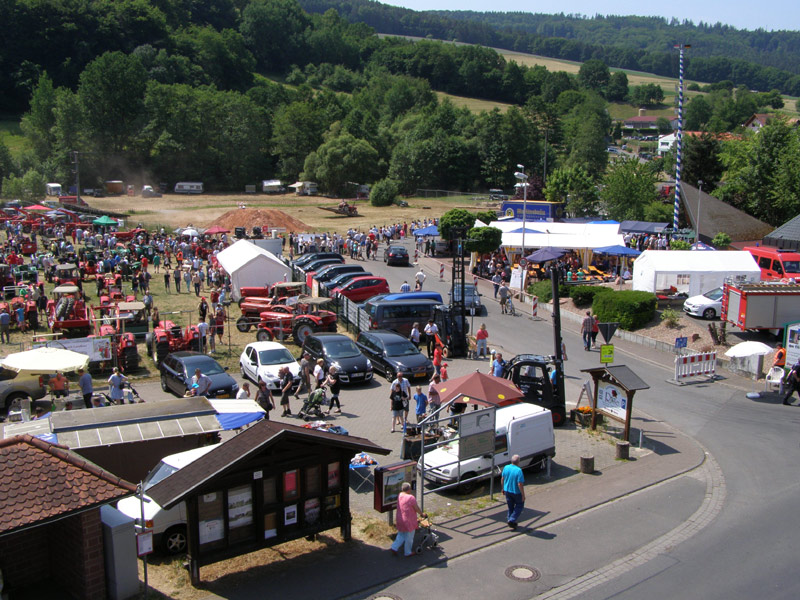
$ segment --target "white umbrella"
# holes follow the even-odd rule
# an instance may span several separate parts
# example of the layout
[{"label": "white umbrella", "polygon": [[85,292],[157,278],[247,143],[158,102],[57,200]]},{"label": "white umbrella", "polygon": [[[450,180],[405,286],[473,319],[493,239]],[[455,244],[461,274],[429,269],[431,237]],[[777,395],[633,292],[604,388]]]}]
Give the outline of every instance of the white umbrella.
[{"label": "white umbrella", "polygon": [[773,351],[773,348],[761,342],[753,341],[746,341],[735,345],[725,352],[725,356],[733,358],[743,358],[753,356],[765,355]]},{"label": "white umbrella", "polygon": [[193,228],[187,228],[182,231],[182,235],[192,237],[196,237],[199,235],[197,230]]},{"label": "white umbrella", "polygon": [[[753,356],[762,356],[771,352],[773,348],[761,342],[753,341],[746,341],[735,345],[725,352],[725,355],[731,358],[745,358]],[[756,392],[754,382],[752,391],[746,394],[747,398],[752,399],[760,398],[760,393]]]},{"label": "white umbrella", "polygon": [[59,371],[69,372],[88,367],[89,356],[69,350],[50,347],[39,347],[31,350],[8,355],[0,364],[4,367],[18,372],[22,370],[50,373]]}]

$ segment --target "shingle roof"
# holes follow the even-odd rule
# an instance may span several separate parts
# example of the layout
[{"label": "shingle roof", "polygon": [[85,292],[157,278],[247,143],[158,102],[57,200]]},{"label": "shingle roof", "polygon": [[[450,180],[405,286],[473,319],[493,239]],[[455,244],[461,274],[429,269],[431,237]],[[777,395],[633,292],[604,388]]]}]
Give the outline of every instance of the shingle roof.
[{"label": "shingle roof", "polygon": [[800,246],[800,214],[774,230],[763,238],[764,244],[780,248],[797,250]]},{"label": "shingle roof", "polygon": [[164,508],[170,508],[191,494],[194,489],[234,468],[237,463],[282,440],[295,440],[307,444],[320,443],[350,449],[354,452],[365,451],[386,455],[391,451],[374,444],[368,439],[352,436],[335,434],[283,423],[263,420],[212,450],[200,460],[195,461],[148,489],[148,495]]},{"label": "shingle roof", "polygon": [[69,514],[116,500],[135,492],[137,486],[111,474],[64,447],[26,435],[22,435],[0,441],[0,535]]}]

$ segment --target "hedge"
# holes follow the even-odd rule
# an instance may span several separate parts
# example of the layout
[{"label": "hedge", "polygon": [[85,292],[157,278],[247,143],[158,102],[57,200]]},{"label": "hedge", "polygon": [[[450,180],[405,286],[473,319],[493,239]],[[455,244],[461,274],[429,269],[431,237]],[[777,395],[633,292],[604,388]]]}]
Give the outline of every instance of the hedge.
[{"label": "hedge", "polygon": [[592,305],[592,311],[597,317],[600,322],[618,322],[623,330],[633,330],[643,327],[653,319],[655,315],[657,299],[654,293],[628,290],[618,291],[609,290],[609,292],[595,295]]},{"label": "hedge", "polygon": [[[528,292],[538,298],[539,302],[547,303],[552,300],[552,284],[550,280],[544,280],[546,281],[541,281],[528,286]],[[566,284],[559,283],[559,297],[569,297],[569,288]]]},{"label": "hedge", "polygon": [[598,293],[613,291],[612,289],[604,286],[594,285],[579,285],[570,287],[569,291],[569,295],[573,300],[576,306],[581,307],[592,305],[595,295]]}]

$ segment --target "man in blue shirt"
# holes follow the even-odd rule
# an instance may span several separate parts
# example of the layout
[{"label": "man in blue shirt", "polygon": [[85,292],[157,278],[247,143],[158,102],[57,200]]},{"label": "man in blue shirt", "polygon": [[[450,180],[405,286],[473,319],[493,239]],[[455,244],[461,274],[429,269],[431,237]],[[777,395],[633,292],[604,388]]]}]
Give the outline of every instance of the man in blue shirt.
[{"label": "man in blue shirt", "polygon": [[506,363],[502,357],[502,353],[496,352],[494,355],[494,359],[491,363],[491,375],[498,377],[503,377],[503,373]]},{"label": "man in blue shirt", "polygon": [[4,308],[0,314],[0,342],[10,343],[10,329],[11,317],[8,313]]},{"label": "man in blue shirt", "polygon": [[511,459],[511,464],[505,466],[501,477],[503,492],[506,498],[508,509],[507,521],[508,525],[511,529],[516,529],[518,519],[524,507],[525,498],[524,483],[524,476],[522,470],[519,466],[520,456],[515,454]]}]

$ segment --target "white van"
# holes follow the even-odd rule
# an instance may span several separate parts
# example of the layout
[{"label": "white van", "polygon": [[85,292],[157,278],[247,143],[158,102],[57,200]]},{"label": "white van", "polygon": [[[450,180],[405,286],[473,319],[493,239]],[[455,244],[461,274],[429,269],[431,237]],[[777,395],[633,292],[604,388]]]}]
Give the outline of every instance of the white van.
[{"label": "white van", "polygon": [[[163,551],[168,554],[181,554],[187,550],[186,507],[183,502],[168,510],[163,509],[145,493],[144,502],[144,516],[146,528],[153,530],[154,538],[154,546],[160,546]],[[171,455],[164,458],[152,469],[143,482],[143,488],[145,492],[150,488],[172,474],[195,461],[217,447],[217,445],[211,445]],[[131,496],[118,502],[117,507],[122,513],[136,520],[138,525],[141,521],[142,513],[140,499],[136,496]]]},{"label": "white van", "polygon": [[62,188],[61,184],[57,183],[46,183],[46,196],[62,196]]},{"label": "white van", "polygon": [[[547,457],[555,457],[555,442],[551,411],[531,404],[519,403],[496,410],[495,466],[501,468],[510,463],[512,455],[520,455],[520,467],[541,466]],[[459,466],[456,462],[458,457],[458,440],[424,453],[425,479],[436,484],[443,485],[455,483],[459,478]],[[484,480],[490,474],[492,462],[490,457],[481,456],[461,461],[461,481],[477,477]],[[458,488],[463,494],[471,491],[477,484],[477,479],[463,484]],[[417,468],[423,469],[422,457]]]},{"label": "white van", "polygon": [[177,182],[173,191],[177,194],[203,194],[203,182]]}]

